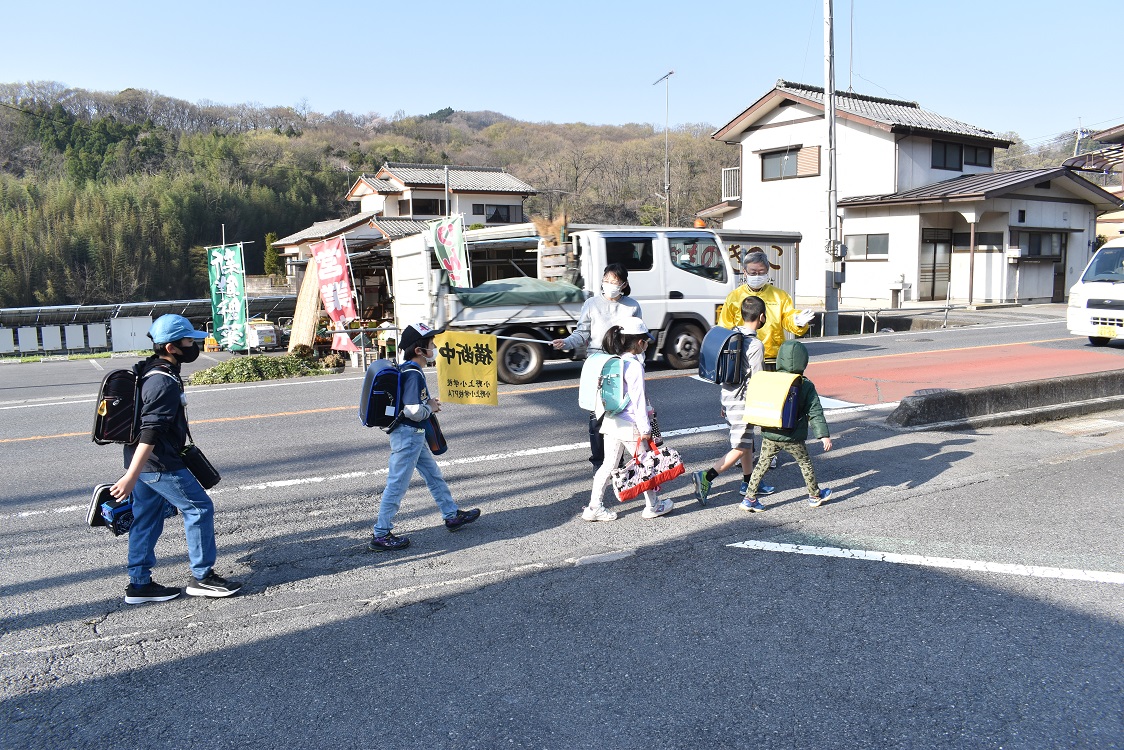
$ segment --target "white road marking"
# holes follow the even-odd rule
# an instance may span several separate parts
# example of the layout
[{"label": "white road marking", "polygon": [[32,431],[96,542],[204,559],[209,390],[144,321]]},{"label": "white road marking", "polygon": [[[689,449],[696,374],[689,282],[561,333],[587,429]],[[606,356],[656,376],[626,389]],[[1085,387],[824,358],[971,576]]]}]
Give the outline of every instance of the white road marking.
[{"label": "white road marking", "polygon": [[755,541],[751,540],[727,545],[736,548],[827,557],[831,557],[910,565],[1043,578],[1083,581],[1124,585],[1124,573],[1012,564],[952,558],[934,557],[867,550],[830,547],[822,547]]},{"label": "white road marking", "polygon": [[94,359],[89,359],[88,362],[96,369],[103,372],[104,368]]}]

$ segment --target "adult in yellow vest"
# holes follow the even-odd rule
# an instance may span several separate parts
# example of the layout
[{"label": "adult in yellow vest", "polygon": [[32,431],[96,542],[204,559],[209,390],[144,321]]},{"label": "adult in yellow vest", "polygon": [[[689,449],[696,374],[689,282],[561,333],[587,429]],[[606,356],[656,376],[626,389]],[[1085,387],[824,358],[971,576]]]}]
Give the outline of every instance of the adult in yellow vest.
[{"label": "adult in yellow vest", "polygon": [[762,251],[757,250],[747,254],[743,262],[746,282],[728,295],[718,317],[717,326],[731,329],[742,325],[741,303],[748,296],[759,296],[766,304],[766,323],[758,329],[757,335],[764,345],[764,357],[770,364],[775,360],[778,351],[785,338],[784,331],[788,330],[797,336],[802,336],[807,333],[808,327],[814,316],[811,310],[796,310],[792,298],[784,291],[769,283],[769,263],[767,255]]}]

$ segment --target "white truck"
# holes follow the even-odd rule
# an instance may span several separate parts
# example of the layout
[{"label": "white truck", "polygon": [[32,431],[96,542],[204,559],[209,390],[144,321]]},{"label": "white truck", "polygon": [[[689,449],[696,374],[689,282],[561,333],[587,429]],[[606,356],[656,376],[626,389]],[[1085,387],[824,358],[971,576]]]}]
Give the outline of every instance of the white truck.
[{"label": "white truck", "polygon": [[1079,280],[1070,290],[1067,309],[1067,327],[1071,334],[1087,336],[1092,346],[1105,346],[1110,342],[1124,337],[1124,238],[1117,238],[1107,242],[1095,252]]},{"label": "white truck", "polygon": [[[750,249],[766,250],[774,264],[774,283],[789,290],[793,287],[800,233],[628,226],[570,225],[558,239],[540,237],[532,223],[465,231],[473,287],[498,291],[481,302],[476,294],[460,294],[451,289],[425,234],[402,238],[391,243],[394,313],[399,328],[414,322],[510,337],[498,341],[498,377],[506,383],[526,383],[537,379],[546,358],[584,358],[584,351],[564,352],[554,350],[548,342],[571,333],[576,326],[584,299],[597,292],[605,265],[621,262],[628,270],[632,298],[641,304],[645,324],[657,338],[650,355],[665,360],[676,369],[696,367],[699,347],[727,295],[741,282],[739,258]],[[552,297],[536,298],[517,281],[524,277],[566,282],[581,289],[564,302]],[[567,287],[563,283],[536,286]]]}]

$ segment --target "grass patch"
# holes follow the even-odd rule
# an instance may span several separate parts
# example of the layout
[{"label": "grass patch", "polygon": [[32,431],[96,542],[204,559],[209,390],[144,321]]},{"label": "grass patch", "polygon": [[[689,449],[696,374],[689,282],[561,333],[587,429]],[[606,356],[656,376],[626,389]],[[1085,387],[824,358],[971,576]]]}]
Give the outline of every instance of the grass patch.
[{"label": "grass patch", "polygon": [[43,355],[39,354],[33,355],[0,357],[0,364],[33,363],[56,360],[80,360],[131,357],[135,356],[143,358],[151,354],[151,349],[132,352],[101,352],[80,354],[58,355]]},{"label": "grass patch", "polygon": [[254,382],[258,381],[323,374],[322,370],[315,361],[291,355],[276,357],[261,355],[253,355],[234,358],[209,368],[195,372],[190,379],[190,385],[205,385]]}]

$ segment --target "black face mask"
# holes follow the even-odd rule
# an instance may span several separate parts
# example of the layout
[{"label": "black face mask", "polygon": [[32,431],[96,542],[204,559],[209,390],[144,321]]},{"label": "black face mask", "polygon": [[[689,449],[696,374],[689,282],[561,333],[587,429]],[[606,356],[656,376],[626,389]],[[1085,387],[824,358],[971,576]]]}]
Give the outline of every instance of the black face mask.
[{"label": "black face mask", "polygon": [[181,348],[181,353],[175,354],[173,355],[179,364],[191,363],[197,360],[200,354],[200,350],[198,344],[194,344],[186,348]]}]

